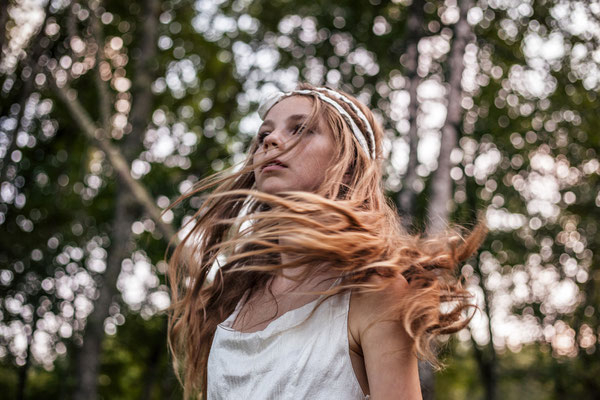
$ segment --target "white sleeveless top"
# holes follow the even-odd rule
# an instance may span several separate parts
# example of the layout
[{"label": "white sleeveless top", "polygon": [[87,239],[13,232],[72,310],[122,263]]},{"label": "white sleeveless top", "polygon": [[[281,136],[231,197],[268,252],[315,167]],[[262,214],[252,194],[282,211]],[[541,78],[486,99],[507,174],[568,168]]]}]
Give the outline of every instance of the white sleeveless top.
[{"label": "white sleeveless top", "polygon": [[310,315],[320,298],[303,306],[285,313],[271,322],[265,329],[255,332],[239,332],[231,328],[243,302],[239,303],[233,314],[217,327],[208,359],[207,378],[207,400],[233,400],[294,399],[329,400],[334,399],[361,400],[366,399],[355,375],[350,358],[347,326],[350,292],[329,297]]}]

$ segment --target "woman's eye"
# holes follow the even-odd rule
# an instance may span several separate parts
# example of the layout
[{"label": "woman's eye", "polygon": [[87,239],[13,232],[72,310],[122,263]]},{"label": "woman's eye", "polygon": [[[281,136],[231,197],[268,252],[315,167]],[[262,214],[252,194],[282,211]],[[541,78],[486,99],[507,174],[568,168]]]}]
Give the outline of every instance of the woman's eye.
[{"label": "woman's eye", "polygon": [[306,126],[307,125],[299,124],[292,129],[292,134],[298,134],[303,132]]},{"label": "woman's eye", "polygon": [[262,144],[264,140],[269,133],[270,132],[263,131],[258,134],[258,143]]}]

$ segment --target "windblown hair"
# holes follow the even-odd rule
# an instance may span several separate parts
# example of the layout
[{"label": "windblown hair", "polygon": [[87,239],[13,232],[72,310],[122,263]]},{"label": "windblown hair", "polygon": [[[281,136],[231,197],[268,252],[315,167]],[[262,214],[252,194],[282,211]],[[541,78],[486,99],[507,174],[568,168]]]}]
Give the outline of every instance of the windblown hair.
[{"label": "windblown hair", "polygon": [[[377,291],[404,277],[408,283],[408,294],[398,302],[389,317],[402,321],[404,328],[414,341],[416,355],[437,365],[432,339],[439,335],[453,333],[465,327],[469,320],[467,309],[472,306],[469,295],[455,276],[455,268],[478,248],[487,230],[481,221],[465,239],[453,230],[431,239],[410,235],[403,230],[396,210],[384,195],[381,166],[382,130],[370,110],[353,97],[344,93],[366,116],[374,132],[377,156],[374,161],[360,148],[347,123],[339,113],[314,95],[304,95],[312,101],[312,112],[303,126],[305,133],[320,123],[333,133],[334,153],[323,182],[314,192],[289,192],[272,195],[256,191],[253,156],[259,146],[256,140],[251,144],[248,157],[240,169],[225,171],[206,178],[191,192],[178,199],[171,207],[190,197],[212,189],[190,222],[189,231],[175,249],[169,261],[169,278],[172,294],[172,303],[169,322],[169,344],[173,357],[175,371],[183,384],[186,398],[206,391],[207,365],[210,348],[217,325],[228,317],[245,294],[251,295],[269,287],[270,279],[283,269],[310,265],[299,279],[303,280],[327,270],[343,278],[325,294],[333,295],[348,291]],[[350,106],[338,101],[364,133],[367,128]],[[319,90],[302,83],[298,88]],[[302,134],[293,145],[302,145]],[[286,262],[282,262],[281,254],[289,255]]]}]

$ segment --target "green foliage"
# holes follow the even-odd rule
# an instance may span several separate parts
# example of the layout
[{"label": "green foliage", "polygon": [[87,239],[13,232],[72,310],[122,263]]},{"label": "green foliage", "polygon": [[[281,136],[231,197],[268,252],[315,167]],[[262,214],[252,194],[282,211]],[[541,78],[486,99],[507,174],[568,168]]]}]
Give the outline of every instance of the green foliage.
[{"label": "green foliage", "polygon": [[[116,199],[127,190],[104,153],[84,135],[76,117],[47,82],[60,69],[65,71],[71,93],[99,128],[103,124],[102,99],[95,75],[98,70],[108,88],[112,130],[102,135],[125,156],[133,175],[162,209],[203,177],[239,162],[255,128],[252,114],[261,95],[272,88],[291,89],[297,80],[336,86],[355,94],[379,114],[386,130],[391,161],[386,164],[386,190],[394,200],[402,188],[407,140],[406,68],[407,20],[417,1],[330,2],[177,0],[160,2],[155,44],[143,35],[145,3],[111,1],[50,2],[44,28],[23,46],[25,56],[13,65],[6,45],[0,75],[0,155],[2,189],[0,207],[0,390],[9,398],[17,398],[20,376],[26,376],[25,398],[69,398],[75,385],[76,360],[114,242]],[[447,60],[453,37],[452,1],[424,0],[418,76],[438,90],[438,95],[419,94],[419,124],[422,143],[439,134],[441,126],[427,125],[448,102],[461,101],[464,114],[452,177],[455,189],[451,222],[471,224],[478,210],[486,210],[492,229],[481,251],[462,271],[465,280],[477,294],[484,319],[449,345],[446,369],[437,374],[436,391],[441,399],[476,398],[529,398],[533,399],[592,398],[598,393],[600,368],[596,351],[600,326],[599,313],[598,232],[600,124],[597,103],[597,40],[591,30],[599,14],[592,2],[538,0],[527,2],[479,1],[471,12],[473,39],[465,54],[464,99],[447,99],[443,89],[451,68]],[[181,398],[166,351],[164,310],[153,300],[165,294],[165,238],[145,210],[136,202],[129,210],[133,220],[120,285],[146,263],[150,267],[139,298],[128,297],[125,285],[115,290],[101,355],[99,394],[102,398]],[[435,160],[420,149],[415,227],[423,229]],[[99,18],[106,60],[96,69],[94,32],[91,20],[95,14]],[[175,227],[200,206],[201,200],[194,197],[168,215]],[[142,121],[133,121],[132,110],[145,99],[137,95],[150,86],[151,107]],[[564,54],[552,57],[535,47],[560,35]],[[589,28],[571,29],[568,18],[582,10],[590,17]],[[19,23],[11,13],[3,38],[13,38]],[[527,323],[507,334],[501,327],[509,316],[512,322]],[[145,46],[156,47],[156,56],[142,64]],[[47,351],[33,350],[28,341],[45,344]],[[485,368],[495,371],[497,383],[491,384]],[[79,51],[77,37],[86,44]]]}]

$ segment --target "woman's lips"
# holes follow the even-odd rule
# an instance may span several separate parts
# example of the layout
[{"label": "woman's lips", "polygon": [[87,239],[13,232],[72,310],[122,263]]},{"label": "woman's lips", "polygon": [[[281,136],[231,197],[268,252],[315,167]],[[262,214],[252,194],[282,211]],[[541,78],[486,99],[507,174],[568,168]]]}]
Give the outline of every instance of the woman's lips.
[{"label": "woman's lips", "polygon": [[279,170],[286,168],[287,168],[283,163],[278,160],[273,160],[273,161],[267,164],[263,167],[261,171],[264,172],[274,171]]}]

